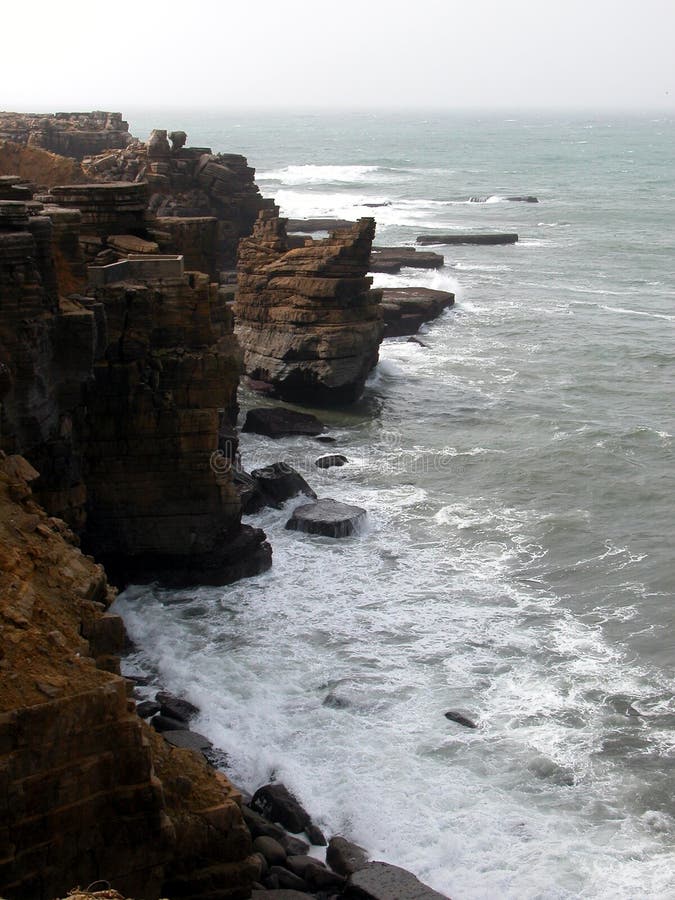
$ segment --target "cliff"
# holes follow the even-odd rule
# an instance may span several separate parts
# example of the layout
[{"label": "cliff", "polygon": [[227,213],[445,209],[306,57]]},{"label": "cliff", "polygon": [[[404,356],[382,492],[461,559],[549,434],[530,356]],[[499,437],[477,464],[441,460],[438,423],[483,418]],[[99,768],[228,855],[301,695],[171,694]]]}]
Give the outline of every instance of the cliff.
[{"label": "cliff", "polygon": [[367,276],[375,225],[373,218],[363,218],[350,227],[335,231],[325,240],[316,241],[308,238],[302,247],[288,250],[285,225],[276,208],[261,212],[252,235],[240,242],[238,265],[238,292],[235,306],[236,330],[244,352],[245,371],[249,377],[272,388],[283,399],[316,404],[350,403],[361,394],[369,371],[376,365],[384,328],[380,306],[380,292],[371,289],[372,279]]},{"label": "cliff", "polygon": [[123,121],[121,114],[101,111],[95,112],[42,114],[0,112],[0,140],[9,140],[16,143],[44,149],[60,155],[80,160],[89,155],[93,155],[108,149],[125,147],[131,140],[127,122]]},{"label": "cliff", "polygon": [[113,596],[101,567],[78,551],[74,535],[63,521],[50,517],[35,503],[28,483],[38,475],[23,458],[1,454],[0,463],[0,829],[0,893],[9,900],[51,900],[75,885],[105,879],[122,892],[152,900],[163,893],[203,900],[249,897],[256,864],[250,859],[251,841],[241,815],[239,795],[223,775],[213,771],[195,753],[170,747],[137,717],[125,680],[119,677],[118,653],[123,649],[125,637],[121,619],[106,612]]},{"label": "cliff", "polygon": [[7,140],[0,140],[0,175],[15,175],[42,187],[50,187],[61,184],[79,183],[86,180],[84,171],[76,160],[33,146],[27,146]]}]

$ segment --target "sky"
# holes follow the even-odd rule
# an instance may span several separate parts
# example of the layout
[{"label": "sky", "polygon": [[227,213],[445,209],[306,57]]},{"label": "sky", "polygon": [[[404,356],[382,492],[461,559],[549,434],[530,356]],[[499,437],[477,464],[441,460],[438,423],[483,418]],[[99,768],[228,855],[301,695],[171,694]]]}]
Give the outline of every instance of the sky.
[{"label": "sky", "polygon": [[101,2],[87,0],[4,0],[0,17],[0,110],[37,111],[105,109],[127,112],[137,109],[375,109],[520,110],[524,109],[675,110],[675,0],[373,0],[235,0],[158,0]]}]

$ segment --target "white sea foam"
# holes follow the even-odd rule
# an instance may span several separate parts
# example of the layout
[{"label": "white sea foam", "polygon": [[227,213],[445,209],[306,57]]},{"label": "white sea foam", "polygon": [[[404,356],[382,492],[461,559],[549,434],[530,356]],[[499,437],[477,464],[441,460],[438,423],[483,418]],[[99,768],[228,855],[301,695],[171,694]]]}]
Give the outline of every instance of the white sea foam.
[{"label": "white sea foam", "polygon": [[409,176],[403,171],[382,168],[375,165],[291,165],[279,169],[257,172],[257,180],[261,182],[274,182],[291,186],[340,183],[351,184],[363,182],[390,182],[402,180]]}]

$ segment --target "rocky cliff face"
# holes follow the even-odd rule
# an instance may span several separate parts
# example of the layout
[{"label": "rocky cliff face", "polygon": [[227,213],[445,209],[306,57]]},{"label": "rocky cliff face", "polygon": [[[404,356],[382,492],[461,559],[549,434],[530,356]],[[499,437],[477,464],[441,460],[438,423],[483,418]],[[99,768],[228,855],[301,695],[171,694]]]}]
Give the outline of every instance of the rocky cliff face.
[{"label": "rocky cliff face", "polygon": [[48,115],[0,112],[0,140],[9,140],[16,143],[44,149],[60,155],[81,159],[108,149],[125,147],[131,140],[127,122],[123,121],[121,114],[101,111],[87,113],[57,113]]},{"label": "rocky cliff face", "polygon": [[200,900],[233,900],[249,896],[254,873],[249,834],[242,821],[239,796],[228,781],[192,752],[171,748],[139,719],[119,671],[118,656],[125,642],[121,620],[106,611],[113,597],[102,568],[77,550],[74,536],[62,520],[51,518],[34,502],[28,483],[38,475],[22,457],[1,455],[0,460],[0,825],[0,893],[9,900],[50,900],[74,886],[104,879],[123,892],[151,900],[167,892]]},{"label": "rocky cliff face", "polygon": [[78,162],[71,158],[59,155],[37,147],[0,140],[0,175],[15,175],[42,187],[50,187],[55,185],[80,183],[86,180],[84,172]]},{"label": "rocky cliff face", "polygon": [[277,208],[261,212],[252,235],[240,242],[238,269],[238,291],[235,312],[237,331],[244,353],[245,371],[251,379],[271,386],[275,393],[285,399],[316,404],[353,402],[362,392],[367,375],[376,363],[384,328],[380,308],[380,292],[371,289],[372,279],[366,277],[375,229],[374,219],[366,218],[322,241],[306,240],[303,246],[288,251],[284,219],[279,219]]}]

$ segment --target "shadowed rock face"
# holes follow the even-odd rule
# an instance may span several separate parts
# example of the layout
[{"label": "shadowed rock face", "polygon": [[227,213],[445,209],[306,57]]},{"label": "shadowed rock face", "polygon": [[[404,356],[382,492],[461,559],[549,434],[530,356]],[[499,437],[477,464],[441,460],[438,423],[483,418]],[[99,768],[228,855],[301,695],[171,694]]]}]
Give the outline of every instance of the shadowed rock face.
[{"label": "shadowed rock face", "polygon": [[322,241],[307,240],[304,246],[287,250],[285,225],[276,208],[260,212],[253,234],[240,242],[238,265],[238,292],[235,306],[236,330],[244,352],[244,368],[250,378],[271,386],[276,394],[284,399],[322,405],[354,402],[362,392],[367,375],[378,361],[378,350],[384,329],[380,307],[380,292],[371,290],[372,279],[366,277],[375,229],[374,219],[366,218]]}]

